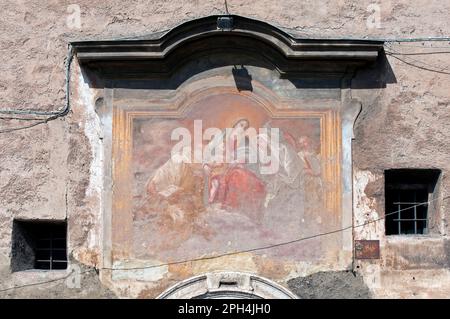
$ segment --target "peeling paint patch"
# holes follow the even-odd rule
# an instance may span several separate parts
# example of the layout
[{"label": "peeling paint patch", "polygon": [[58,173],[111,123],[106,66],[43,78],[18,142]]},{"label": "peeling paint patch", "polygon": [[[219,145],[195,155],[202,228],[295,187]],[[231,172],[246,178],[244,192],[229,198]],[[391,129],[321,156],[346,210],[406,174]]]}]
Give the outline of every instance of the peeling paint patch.
[{"label": "peeling paint patch", "polygon": [[93,156],[90,168],[90,178],[89,185],[86,191],[86,196],[97,196],[101,194],[103,177],[103,147],[101,138],[102,134],[101,122],[95,111],[95,93],[93,89],[89,88],[89,84],[85,82],[85,81],[81,73],[79,76],[79,84],[78,86],[80,99],[80,103],[84,110],[85,119],[83,125],[85,134],[89,140]]},{"label": "peeling paint patch", "polygon": [[[90,88],[80,71],[78,75],[78,90],[80,107],[84,112],[84,116],[83,123],[79,124],[84,128],[84,135],[88,138],[92,156],[89,170],[90,174],[88,186],[86,190],[86,195],[90,200],[90,207],[92,211],[96,211],[94,224],[100,225],[102,213],[102,202],[101,198],[103,185],[103,168],[104,160],[103,156],[102,131],[100,120],[95,111],[95,90]],[[89,230],[87,241],[88,248],[98,247],[98,246],[101,241],[101,233],[100,229],[95,228]]]},{"label": "peeling paint patch", "polygon": [[[354,173],[354,225],[361,225],[370,221],[378,220],[380,218],[380,214],[374,209],[376,203],[376,199],[367,196],[365,192],[367,185],[377,180],[377,176],[369,171],[362,171],[356,170]],[[362,227],[358,227],[354,229],[355,235],[355,239],[379,239],[379,234],[384,232],[384,228],[382,220],[379,222],[370,223]]]}]

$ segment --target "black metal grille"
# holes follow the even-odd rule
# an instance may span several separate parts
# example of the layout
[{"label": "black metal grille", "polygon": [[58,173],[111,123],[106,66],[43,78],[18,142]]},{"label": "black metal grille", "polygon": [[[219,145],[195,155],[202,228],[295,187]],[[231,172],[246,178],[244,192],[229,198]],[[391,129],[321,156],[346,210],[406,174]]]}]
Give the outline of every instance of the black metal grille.
[{"label": "black metal grille", "polygon": [[427,228],[428,192],[426,188],[422,189],[408,190],[392,190],[389,197],[390,201],[388,204],[389,209],[388,212],[389,214],[386,218],[386,226],[387,234],[427,234]]},{"label": "black metal grille", "polygon": [[37,232],[35,255],[35,269],[46,269],[50,270],[57,269],[67,269],[66,237],[66,224],[48,224],[43,226]]},{"label": "black metal grille", "polygon": [[11,268],[12,272],[33,269],[55,270],[58,269],[66,269],[68,264],[67,259],[67,252],[66,248],[67,242],[66,238],[67,230],[67,225],[65,221],[52,222],[46,221],[36,221],[14,220],[13,227]]}]

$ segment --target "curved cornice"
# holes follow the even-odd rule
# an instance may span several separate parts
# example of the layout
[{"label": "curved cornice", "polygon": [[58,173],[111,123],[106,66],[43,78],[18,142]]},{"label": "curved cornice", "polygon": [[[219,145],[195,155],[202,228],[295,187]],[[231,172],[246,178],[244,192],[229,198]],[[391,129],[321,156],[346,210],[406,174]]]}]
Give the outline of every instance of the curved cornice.
[{"label": "curved cornice", "polygon": [[[282,73],[308,72],[323,71],[342,74],[345,70],[366,64],[377,59],[383,48],[383,41],[326,39],[305,39],[297,38],[276,27],[264,22],[238,16],[210,16],[184,23],[163,34],[157,34],[152,36],[122,40],[80,41],[71,43],[74,49],[79,62],[100,69],[105,74],[115,73],[115,77],[140,77],[139,72],[161,76],[171,73],[182,64],[189,60],[199,59],[207,53],[215,54],[240,53],[255,57],[260,61],[267,60]],[[233,21],[233,28],[226,30],[218,28],[218,18],[231,17]],[[306,65],[304,61],[313,62]],[[234,60],[230,62],[240,62]]]},{"label": "curved cornice", "polygon": [[217,28],[217,19],[222,16],[210,16],[181,24],[168,32],[155,38],[137,38],[125,40],[87,41],[71,42],[80,61],[95,60],[156,59],[163,59],[176,49],[194,40],[218,36],[231,35],[246,38],[252,38],[266,43],[281,52],[287,59],[342,59],[375,60],[383,46],[383,41],[324,39],[304,39],[296,38],[280,29],[264,22],[238,16],[233,16],[234,27],[230,30],[222,30]]}]

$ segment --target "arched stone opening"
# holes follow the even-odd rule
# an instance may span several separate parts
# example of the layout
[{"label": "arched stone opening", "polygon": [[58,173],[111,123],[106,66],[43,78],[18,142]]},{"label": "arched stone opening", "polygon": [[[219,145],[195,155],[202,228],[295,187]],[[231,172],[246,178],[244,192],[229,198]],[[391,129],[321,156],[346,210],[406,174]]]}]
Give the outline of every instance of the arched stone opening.
[{"label": "arched stone opening", "polygon": [[215,272],[193,277],[178,283],[171,287],[161,294],[158,298],[163,299],[258,299],[296,299],[297,297],[287,289],[276,283],[268,279],[256,275],[239,272]]}]

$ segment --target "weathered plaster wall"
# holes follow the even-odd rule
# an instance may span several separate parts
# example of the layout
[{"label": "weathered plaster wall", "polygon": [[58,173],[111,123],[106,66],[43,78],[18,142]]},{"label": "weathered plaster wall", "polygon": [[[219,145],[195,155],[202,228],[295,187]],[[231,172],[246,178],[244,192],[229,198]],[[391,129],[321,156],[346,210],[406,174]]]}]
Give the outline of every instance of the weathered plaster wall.
[{"label": "weathered plaster wall", "polygon": [[[101,220],[101,186],[102,144],[101,127],[95,111],[97,92],[87,87],[75,61],[71,78],[73,83],[71,99],[72,110],[68,116],[33,128],[0,135],[0,266],[2,273],[1,288],[33,281],[46,277],[9,275],[10,240],[13,218],[69,219],[69,247],[76,261],[92,266],[100,264],[102,231]],[[99,2],[85,1],[34,1],[3,1],[0,5],[2,16],[0,23],[0,55],[5,63],[0,64],[0,108],[54,110],[61,108],[64,102],[64,61],[68,42],[75,40],[139,36],[168,29],[184,21],[208,15],[225,13],[223,1],[136,1],[131,3],[120,1]],[[449,196],[449,164],[450,110],[449,75],[419,69],[388,56],[388,63],[381,63],[384,73],[373,76],[370,72],[379,73],[376,69],[360,72],[353,83],[352,95],[363,102],[363,109],[356,123],[354,147],[354,195],[355,223],[382,216],[384,209],[383,169],[397,167],[433,167],[442,168],[441,197]],[[253,2],[232,0],[227,2],[231,13],[251,17],[289,28],[294,32],[309,37],[374,37],[393,38],[437,36],[448,36],[450,32],[448,17],[450,3],[439,1],[361,1],[357,3],[350,1],[261,1]],[[414,239],[385,240],[383,223],[356,229],[356,239],[381,239],[382,260],[356,263],[355,267],[375,296],[409,297],[448,296],[450,290],[448,228],[449,201],[440,203],[442,226],[438,237],[424,240]],[[432,65],[449,70],[450,54],[415,56],[406,60],[426,67]],[[446,51],[449,43],[436,43],[392,45],[394,50],[406,52],[422,51],[421,46],[443,46]],[[367,6],[378,2],[381,11],[379,28],[369,28],[367,22],[373,12]],[[68,22],[73,16],[71,4],[79,5],[81,15],[80,28]],[[22,121],[1,119],[0,126],[4,128],[30,124]],[[375,81],[391,83],[380,89],[362,89],[365,83]],[[138,286],[130,295],[145,297],[145,290],[140,295]],[[303,275],[311,273],[313,269],[304,269]],[[424,246],[425,253],[415,247]]]},{"label": "weathered plaster wall", "polygon": [[[443,199],[449,195],[450,146],[447,142],[450,134],[449,120],[450,116],[449,68],[450,58],[448,54],[414,56],[398,56],[409,62],[429,68],[433,66],[445,73],[432,72],[416,68],[391,57],[387,57],[392,72],[386,72],[383,77],[391,77],[390,83],[377,94],[363,89],[353,89],[353,96],[366,101],[365,105],[355,125],[354,155],[354,223],[358,224],[384,216],[384,170],[391,168],[437,168],[442,170],[435,212],[438,222],[431,235],[424,237],[407,238],[398,236],[384,237],[384,221],[379,222],[355,229],[355,239],[380,239],[381,249],[381,259],[375,262],[361,261],[356,264],[357,271],[365,275],[365,281],[373,288],[375,297],[448,297],[450,287],[448,262],[450,254],[448,242],[449,226],[448,222],[450,201]],[[391,45],[393,49],[400,52],[409,53],[421,51],[420,44]],[[352,82],[355,87],[363,80],[364,71]],[[407,58],[412,57],[415,61]]]}]

